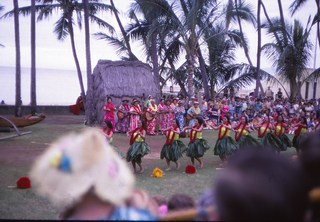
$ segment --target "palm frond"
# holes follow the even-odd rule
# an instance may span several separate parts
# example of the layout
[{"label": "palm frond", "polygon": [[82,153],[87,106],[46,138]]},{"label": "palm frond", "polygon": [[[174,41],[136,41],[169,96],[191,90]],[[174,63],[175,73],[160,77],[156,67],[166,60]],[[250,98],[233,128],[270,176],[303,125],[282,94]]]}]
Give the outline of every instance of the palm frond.
[{"label": "palm frond", "polygon": [[96,25],[97,23],[99,27],[102,27],[108,29],[108,31],[112,34],[116,33],[115,32],[115,30],[113,26],[107,22],[105,21],[93,14],[89,14],[89,17],[92,22],[95,22]]},{"label": "palm frond", "polygon": [[306,0],[294,0],[292,4],[290,5],[289,9],[292,15],[299,9],[308,1]]},{"label": "palm frond", "polygon": [[124,41],[114,37],[101,32],[100,32],[92,34],[99,40],[104,40],[108,42],[108,44],[109,44],[117,49],[116,51],[118,55],[122,54],[123,52],[127,52],[127,49],[125,45]]},{"label": "palm frond", "polygon": [[55,24],[54,33],[58,34],[57,35],[57,39],[60,40],[64,40],[69,34],[68,24],[69,22],[66,18],[66,17],[62,16],[64,17],[59,18],[57,22]]}]

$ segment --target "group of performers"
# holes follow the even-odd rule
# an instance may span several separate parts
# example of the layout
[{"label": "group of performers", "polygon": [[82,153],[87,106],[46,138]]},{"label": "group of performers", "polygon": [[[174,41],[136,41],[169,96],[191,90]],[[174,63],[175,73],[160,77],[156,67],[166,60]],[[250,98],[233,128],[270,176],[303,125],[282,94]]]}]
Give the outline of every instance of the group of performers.
[{"label": "group of performers", "polygon": [[[221,123],[217,126],[212,124],[210,127],[215,130],[219,130],[217,140],[213,150],[215,155],[219,156],[222,162],[220,166],[224,166],[227,162],[228,158],[238,150],[249,146],[253,146],[259,149],[267,147],[278,153],[287,150],[288,147],[294,147],[299,154],[300,144],[304,135],[308,132],[307,127],[306,118],[302,117],[294,124],[295,132],[292,142],[286,134],[288,126],[281,115],[277,116],[276,121],[270,121],[269,115],[264,115],[261,123],[253,125],[248,123],[248,118],[242,115],[237,125],[232,126],[230,122],[230,116],[227,114],[223,116]],[[190,159],[192,164],[195,165],[195,159],[199,164],[199,168],[203,168],[203,163],[202,158],[205,152],[210,149],[209,143],[202,137],[202,132],[206,124],[201,116],[197,114],[197,102],[192,106],[195,110],[190,122],[193,123],[186,126],[181,125],[181,121],[178,115],[169,116],[162,116],[163,126],[160,130],[165,134],[166,139],[160,153],[160,159],[166,159],[167,170],[171,170],[171,162],[175,163],[177,169],[181,168],[178,160],[183,157],[184,152]],[[145,139],[147,134],[155,135],[154,127],[155,122],[150,121],[151,123],[145,127],[140,119],[142,111],[137,100],[133,100],[131,107],[128,106],[129,100],[124,100],[119,109],[123,110],[123,114],[122,119],[118,117],[118,125],[111,121],[112,115],[106,115],[105,120],[107,127],[102,128],[108,141],[112,143],[113,128],[114,130],[115,124],[119,131],[125,130],[124,126],[128,123],[120,122],[130,115],[129,122],[129,128],[126,132],[130,139],[128,152],[124,155],[116,146],[115,148],[118,153],[129,162],[131,162],[135,173],[141,173],[145,170],[142,165],[142,158],[150,152],[150,148]],[[148,108],[151,114],[157,112],[161,109],[163,113],[174,113],[167,107],[171,104],[167,101],[162,100],[157,108],[153,100],[150,98]],[[112,99],[108,97],[108,103],[104,106],[105,110],[114,110],[116,109],[112,103]],[[189,136],[189,142],[186,146],[180,139],[180,136],[184,132]],[[251,132],[255,130],[257,131],[258,138],[252,137]],[[234,132],[234,137],[231,136],[231,132]],[[183,112],[181,108],[181,116]]]}]

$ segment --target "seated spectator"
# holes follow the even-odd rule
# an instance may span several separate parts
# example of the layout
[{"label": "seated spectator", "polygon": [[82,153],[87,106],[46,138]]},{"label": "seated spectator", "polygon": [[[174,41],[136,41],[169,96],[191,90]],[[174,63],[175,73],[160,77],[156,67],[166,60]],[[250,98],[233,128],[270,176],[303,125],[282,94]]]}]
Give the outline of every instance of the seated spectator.
[{"label": "seated spectator", "polygon": [[195,207],[195,202],[193,199],[193,198],[186,194],[179,193],[171,196],[168,201],[168,208],[169,212],[173,210],[177,210],[193,208]]},{"label": "seated spectator", "polygon": [[114,150],[107,142],[104,136],[99,129],[87,128],[83,132],[72,133],[61,138],[51,145],[36,161],[32,167],[30,176],[34,187],[40,194],[48,198],[54,204],[63,209],[60,219],[77,220],[154,220],[156,215],[154,215],[142,205],[137,204],[136,197],[135,182],[135,178],[127,164]]},{"label": "seated spectator", "polygon": [[305,178],[303,172],[296,162],[282,156],[274,154],[267,149],[257,149],[248,147],[248,149],[239,150],[235,155],[230,158],[228,166],[219,174],[215,180],[214,194],[216,207],[219,221],[262,221],[304,221],[307,202],[307,191],[305,185]]}]

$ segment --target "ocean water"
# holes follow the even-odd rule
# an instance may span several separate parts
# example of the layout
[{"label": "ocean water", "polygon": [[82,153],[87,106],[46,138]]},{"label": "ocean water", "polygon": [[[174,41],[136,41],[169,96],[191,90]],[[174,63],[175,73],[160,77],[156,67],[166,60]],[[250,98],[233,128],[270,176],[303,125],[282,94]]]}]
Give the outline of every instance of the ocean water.
[{"label": "ocean water", "polygon": [[[70,105],[74,104],[77,98],[80,94],[80,87],[76,70],[47,69],[38,68],[36,72],[36,85],[37,101],[37,105]],[[11,105],[15,105],[15,67],[0,67],[0,101],[4,100],[6,104]],[[21,68],[21,97],[23,105],[27,105],[30,104],[30,86],[31,88],[30,79],[30,68]],[[86,91],[87,86],[86,73],[82,70],[83,82]]]}]

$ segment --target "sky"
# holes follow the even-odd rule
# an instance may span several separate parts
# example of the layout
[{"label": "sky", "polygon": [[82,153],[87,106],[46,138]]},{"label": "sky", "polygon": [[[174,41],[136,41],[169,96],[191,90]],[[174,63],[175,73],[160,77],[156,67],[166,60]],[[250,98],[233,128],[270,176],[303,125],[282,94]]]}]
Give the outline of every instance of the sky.
[{"label": "sky", "polygon": [[[38,68],[66,69],[75,70],[75,67],[70,44],[70,40],[68,37],[63,41],[58,41],[55,34],[53,33],[54,25],[58,16],[55,16],[43,21],[37,22],[36,33],[36,43],[37,48],[36,54],[37,58],[36,63]],[[0,20],[0,43],[6,47],[0,47],[0,67],[7,66],[15,66],[15,51],[14,28],[14,22],[13,17],[4,20]],[[108,45],[106,41],[97,39],[91,35],[91,52],[92,68],[94,68],[99,59],[118,60],[121,58],[115,53],[116,49]],[[22,67],[30,67],[31,62],[30,57],[30,16],[25,17],[19,17],[20,21],[20,31],[21,61]],[[81,30],[75,27],[75,34],[77,51],[82,71],[86,69],[85,52],[84,28]],[[245,25],[244,30],[246,30],[248,35],[250,50],[250,55],[255,64],[256,59],[257,41],[257,32],[252,26]],[[309,13],[314,15],[316,10],[314,6],[314,1],[310,0],[294,17],[299,19],[305,27]],[[271,17],[278,14],[278,9],[277,0],[265,0],[264,2]],[[132,0],[115,0],[115,5],[122,13],[122,18],[125,18],[126,12]],[[289,14],[288,10],[291,0],[282,0],[284,10],[288,19],[293,21],[293,17]],[[1,0],[0,4],[6,7],[3,12],[13,9],[13,5],[12,0]],[[116,27],[115,19],[106,13],[101,15],[101,18],[108,21]],[[263,68],[269,68],[273,65],[263,55],[261,66]],[[240,62],[247,62],[241,49],[237,54],[237,60]],[[138,46],[134,46],[134,53],[143,60],[143,55]],[[99,31],[106,32],[96,26],[91,26],[91,34]],[[19,6],[29,5],[31,0],[19,0]],[[247,0],[246,2],[250,3],[256,12],[256,0]],[[264,34],[262,39],[263,43],[268,41],[268,37]],[[312,33],[311,41],[315,42],[316,36]],[[313,58],[308,67],[313,68],[314,64]],[[320,67],[320,59],[317,60],[316,67]],[[103,2],[109,4],[108,0]],[[319,52],[317,52],[318,58],[319,58]],[[315,33],[315,26],[313,32]]]}]

